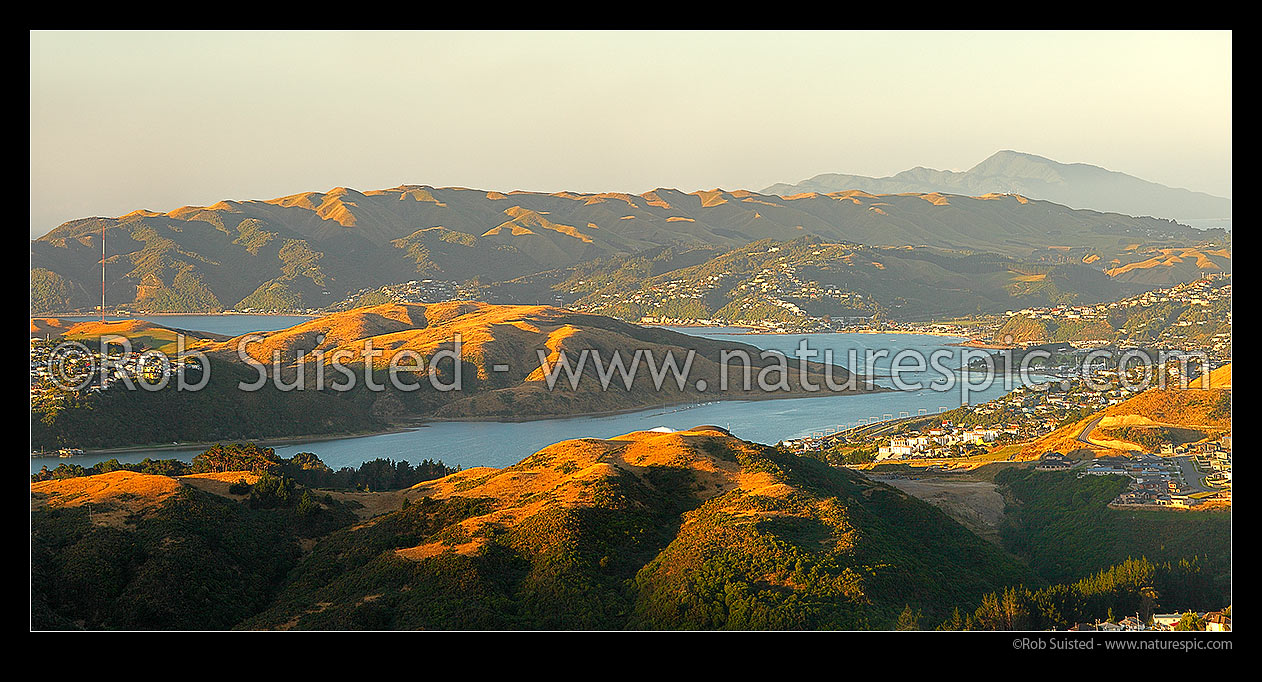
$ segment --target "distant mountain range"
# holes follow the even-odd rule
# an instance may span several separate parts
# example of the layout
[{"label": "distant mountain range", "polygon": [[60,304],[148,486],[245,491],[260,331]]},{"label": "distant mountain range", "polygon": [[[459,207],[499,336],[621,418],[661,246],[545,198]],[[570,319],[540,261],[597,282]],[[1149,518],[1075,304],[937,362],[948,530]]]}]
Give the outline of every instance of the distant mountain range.
[{"label": "distant mountain range", "polygon": [[629,254],[667,246],[736,248],[761,239],[790,240],[807,235],[873,246],[921,246],[961,249],[1035,259],[1071,248],[1091,248],[1106,262],[1130,244],[1184,246],[1204,240],[1206,233],[1166,220],[1080,210],[1011,194],[986,194],[974,197],[942,193],[878,195],[858,190],[802,194],[789,198],[741,190],[684,192],[663,188],[639,195],[511,192],[409,185],[366,193],[346,188],[293,195],[267,201],[225,201],[206,207],[186,207],[162,213],[142,209],[117,218],[85,218],[67,222],[31,243],[31,312],[36,313],[89,309],[100,301],[101,232],[107,241],[107,294],[109,303],[154,312],[194,312],[322,309],[361,289],[418,279],[499,281],[573,265],[611,254]]},{"label": "distant mountain range", "polygon": [[764,189],[763,193],[788,197],[806,192],[829,193],[844,190],[858,190],[878,194],[943,192],[976,195],[991,193],[1014,193],[1075,208],[1182,220],[1224,218],[1230,217],[1230,199],[1199,192],[1169,187],[1089,164],[1065,164],[1031,154],[1005,150],[996,153],[967,171],[959,172],[916,167],[889,177],[880,178],[834,173],[822,174],[794,184],[779,183]]}]

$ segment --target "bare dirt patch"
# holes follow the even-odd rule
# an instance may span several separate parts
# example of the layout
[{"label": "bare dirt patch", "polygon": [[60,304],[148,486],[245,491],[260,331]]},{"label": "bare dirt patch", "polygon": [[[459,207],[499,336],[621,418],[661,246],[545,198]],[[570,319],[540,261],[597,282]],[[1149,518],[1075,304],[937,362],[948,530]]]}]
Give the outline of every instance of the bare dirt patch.
[{"label": "bare dirt patch", "polygon": [[999,544],[998,528],[1004,517],[1005,507],[1004,501],[995,484],[990,482],[946,479],[915,479],[891,477],[872,477],[935,506],[948,515],[983,538],[995,544]]},{"label": "bare dirt patch", "polygon": [[235,500],[241,500],[248,497],[248,493],[243,495],[232,494],[228,489],[234,484],[244,480],[247,484],[252,485],[258,481],[260,477],[257,473],[243,471],[223,472],[192,474],[178,477],[179,482],[219,496]]},{"label": "bare dirt patch", "polygon": [[[323,491],[319,494],[327,494],[337,501],[342,502],[352,502],[353,511],[359,519],[364,520],[386,513],[399,510],[402,506],[403,501],[407,496],[408,490],[398,490],[382,492]],[[416,495],[412,497],[419,498],[423,495]]]}]

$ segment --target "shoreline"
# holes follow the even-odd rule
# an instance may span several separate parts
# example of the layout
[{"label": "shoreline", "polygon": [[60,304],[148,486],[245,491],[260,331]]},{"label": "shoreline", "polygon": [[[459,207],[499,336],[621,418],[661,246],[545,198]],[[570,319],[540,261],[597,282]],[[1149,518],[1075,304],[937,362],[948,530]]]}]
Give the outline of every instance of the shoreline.
[{"label": "shoreline", "polygon": [[[681,323],[668,324],[632,322],[624,320],[619,320],[627,323],[649,328],[672,329],[712,329],[725,328],[744,331],[718,332],[735,336],[751,334],[780,335],[825,334],[903,334],[969,339],[964,335],[935,331],[860,328],[854,329],[810,331],[777,331],[772,328],[754,326],[747,324],[715,324]],[[285,312],[255,312],[223,311],[221,312],[179,312],[133,313],[129,314],[107,313],[106,317],[122,318],[118,321],[129,319],[142,319],[146,317],[217,317],[240,316],[275,317],[304,317],[314,319],[333,313]],[[44,318],[99,317],[99,312],[55,312],[29,314],[30,319]],[[967,341],[962,343],[953,345],[966,345]]]},{"label": "shoreline", "polygon": [[[845,331],[840,331],[835,333],[853,333],[876,334],[899,334],[918,335],[953,338],[968,339],[968,336],[952,333],[932,331],[885,330],[871,329],[863,329],[865,330]],[[968,342],[961,342],[961,344],[947,344],[950,345],[961,345]]]},{"label": "shoreline", "polygon": [[[632,413],[683,405],[697,406],[722,402],[749,402],[769,400],[810,398],[819,397],[842,397],[899,392],[895,389],[874,386],[873,390],[798,392],[784,392],[780,391],[746,395],[740,397],[720,398],[709,400],[692,400],[676,401],[645,406],[639,406],[600,411],[578,413],[571,415],[544,415],[515,417],[499,416],[439,417],[426,418],[420,423],[469,422],[515,423],[600,417]],[[876,379],[888,377],[872,377]]]},{"label": "shoreline", "polygon": [[[743,325],[728,325],[674,324],[670,325],[652,324],[639,326],[669,329],[715,329],[720,328],[743,329],[747,331],[739,332],[715,332],[719,334],[737,336],[754,334],[759,335],[796,335],[819,334],[895,334],[928,336],[971,340],[969,336],[952,333],[933,331],[918,331],[879,329],[856,329],[813,331],[780,331]],[[964,341],[947,345],[967,345],[969,341]]]},{"label": "shoreline", "polygon": [[[107,313],[106,318],[112,317],[126,319],[142,319],[146,317],[161,317],[166,316],[189,317],[257,316],[270,317],[304,317],[313,318],[320,317],[320,314],[304,313],[274,313],[225,311],[216,313],[198,312],[135,313],[131,314]],[[45,313],[31,314],[30,319],[44,318],[99,317],[99,312],[59,312],[57,313]]]},{"label": "shoreline", "polygon": [[1022,348],[1017,345],[988,342],[973,339],[967,341],[947,344],[951,346],[969,348],[976,348],[986,350],[1017,350]]},{"label": "shoreline", "polygon": [[338,433],[256,438],[221,439],[209,441],[184,442],[158,445],[134,445],[90,449],[85,447],[83,455],[63,458],[55,454],[30,456],[32,460],[57,460],[70,462],[90,456],[116,454],[132,454],[192,449],[207,449],[217,444],[226,443],[251,442],[266,447],[291,445],[366,437],[406,431],[416,427],[394,425],[388,428],[378,430]]},{"label": "shoreline", "polygon": [[62,458],[55,454],[31,456],[31,460],[56,460],[71,463],[86,457],[105,455],[133,454],[208,448],[221,443],[251,442],[264,447],[272,447],[347,440],[405,432],[423,428],[433,423],[519,423],[605,417],[687,405],[696,406],[720,402],[748,402],[770,400],[854,396],[889,393],[898,390],[877,386],[872,390],[860,390],[840,392],[824,391],[811,393],[797,392],[777,392],[711,400],[688,400],[607,410],[557,415],[535,415],[516,417],[497,415],[461,417],[422,417],[412,421],[395,423],[385,428],[367,431],[275,437],[226,439],[206,441],[84,449],[84,455]]},{"label": "shoreline", "polygon": [[[347,440],[410,431],[436,423],[450,422],[465,423],[517,423],[605,417],[657,410],[680,411],[718,402],[739,402],[849,396],[894,392],[898,389],[873,384],[871,389],[859,387],[853,390],[833,391],[823,387],[818,391],[807,391],[799,387],[794,391],[747,392],[739,391],[719,392],[687,396],[683,399],[603,410],[556,414],[443,416],[417,416],[363,431],[300,434],[289,436],[225,439],[140,445],[136,444],[84,449],[84,455],[62,458],[54,452],[46,455],[32,455],[32,460],[55,459],[72,463],[85,457],[204,450],[218,443],[235,442],[252,442],[267,447],[279,447]],[[822,332],[769,332],[745,325],[720,325],[732,336],[756,335],[849,334],[887,334],[959,339],[963,341],[968,337],[942,332],[916,332],[872,329]],[[242,316],[275,316],[279,314],[227,312],[223,313],[160,313],[153,316],[196,316],[211,317]],[[714,329],[717,325],[650,325],[662,329]],[[869,379],[874,382],[890,378],[878,372]],[[296,315],[303,317],[315,317],[307,314]]]}]

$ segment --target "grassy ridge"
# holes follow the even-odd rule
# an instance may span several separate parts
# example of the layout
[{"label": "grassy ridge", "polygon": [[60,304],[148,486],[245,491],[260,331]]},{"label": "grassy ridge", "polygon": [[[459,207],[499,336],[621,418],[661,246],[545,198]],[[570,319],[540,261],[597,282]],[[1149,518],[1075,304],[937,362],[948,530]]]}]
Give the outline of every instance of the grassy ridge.
[{"label": "grassy ridge", "polygon": [[1202,238],[1195,230],[1166,221],[1096,213],[1012,196],[889,195],[880,197],[853,192],[785,198],[748,192],[688,193],[661,189],[641,195],[514,192],[510,195],[469,189],[406,186],[364,193],[343,187],[263,201],[223,202],[207,207],[185,207],[163,214],[140,210],[117,218],[84,218],[63,224],[31,244],[31,266],[42,274],[33,284],[33,304],[84,309],[96,303],[102,232],[106,232],[110,273],[108,300],[166,312],[207,311],[296,302],[305,307],[322,307],[357,290],[421,278],[506,280],[611,256],[676,245],[731,249],[762,239],[790,240],[803,235],[883,246],[923,245],[993,251],[1020,257],[1074,243],[1076,252],[1088,249],[1107,260],[1135,241],[1159,245],[1194,244]]},{"label": "grassy ridge", "polygon": [[[118,472],[99,476],[142,476],[110,500],[69,498],[33,513],[33,619],[40,628],[521,629],[889,629],[897,627],[1038,628],[1156,608],[1216,608],[1230,602],[1230,514],[1221,513],[1135,512],[1107,509],[1123,480],[1005,468],[994,476],[1011,503],[1002,542],[1012,555],[975,535],[927,503],[848,470],[731,437],[712,426],[676,433],[640,432],[608,440],[588,439],[558,443],[506,469],[471,469],[390,494],[397,508],[352,526],[355,494],[306,492],[289,477],[319,466],[314,456],[282,463],[259,449],[213,449],[195,463],[204,468],[265,467],[245,493],[238,482],[221,495],[170,483],[171,478]],[[98,490],[91,479],[39,483],[40,491]],[[147,489],[166,495],[146,502]],[[220,474],[221,487],[236,476]]]},{"label": "grassy ridge", "polygon": [[[458,495],[424,498],[364,526],[335,533],[302,562],[274,608],[244,623],[243,627],[530,628],[890,628],[909,597],[933,614],[974,602],[989,590],[1034,579],[1024,568],[929,505],[887,487],[815,461],[713,434],[693,441],[674,461],[590,477],[618,448],[588,466],[564,450],[549,449],[506,471],[467,480]],[[485,497],[512,479],[544,480],[561,480],[541,499],[528,487],[508,498]],[[746,482],[734,487],[702,474],[712,466],[698,462],[726,463]],[[508,509],[537,500],[544,506],[523,520],[474,523],[478,519],[504,519]],[[435,548],[418,554],[408,547]],[[565,503],[571,489],[578,500]]]},{"label": "grassy ridge", "polygon": [[[243,337],[207,341],[195,347],[210,358],[210,382],[199,391],[180,390],[175,379],[159,392],[116,386],[99,394],[56,391],[40,396],[32,406],[32,443],[35,448],[109,447],[360,432],[427,417],[451,418],[500,417],[515,419],[569,416],[641,408],[669,403],[743,397],[758,398],[808,394],[807,385],[823,386],[824,365],[809,362],[807,382],[801,380],[796,359],[785,361],[783,373],[779,358],[733,340],[715,341],[547,306],[512,306],[470,302],[450,302],[434,304],[385,304],[325,315],[285,329],[260,334],[263,340],[243,345]],[[456,337],[462,338],[459,390],[445,390],[430,377],[454,387],[455,357],[436,357],[441,349],[451,353]],[[763,367],[770,367],[769,381],[783,376],[787,391],[763,392],[756,380]],[[152,344],[175,334],[147,324],[132,336]],[[748,382],[744,381],[745,365],[738,359],[721,365],[726,350],[749,356]],[[391,357],[402,359],[401,387],[390,380]],[[257,385],[261,366],[269,378],[260,390],[239,390],[238,385]],[[844,368],[831,369],[833,380],[844,383],[849,375]],[[253,366],[239,359],[241,347],[252,354]],[[554,386],[549,388],[544,364],[554,371]],[[559,367],[562,352],[574,377]],[[304,377],[302,390],[281,390],[298,384],[297,376]],[[375,357],[365,357],[369,341],[377,350]],[[376,391],[365,381],[365,371],[371,373]],[[196,383],[201,375],[193,369],[188,383]],[[654,372],[663,378],[659,391]],[[678,373],[667,371],[671,361]]]}]

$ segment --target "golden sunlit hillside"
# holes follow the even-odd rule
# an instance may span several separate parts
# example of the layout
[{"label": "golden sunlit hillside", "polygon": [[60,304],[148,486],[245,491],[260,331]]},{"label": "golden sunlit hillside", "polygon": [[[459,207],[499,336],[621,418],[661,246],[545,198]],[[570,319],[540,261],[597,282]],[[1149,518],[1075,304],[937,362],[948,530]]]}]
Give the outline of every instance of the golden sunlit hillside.
[{"label": "golden sunlit hillside", "polygon": [[805,235],[874,246],[919,246],[977,250],[1021,259],[1070,244],[1109,259],[1126,257],[1117,244],[1131,234],[1156,248],[1189,247],[1200,239],[1196,230],[1162,220],[1100,214],[1010,194],[897,193],[876,195],[857,191],[794,194],[789,197],[718,189],[690,193],[662,188],[642,194],[497,192],[450,187],[407,185],[363,192],[343,187],[262,201],[222,201],[209,206],[187,206],[164,213],[140,211],[113,218],[71,220],[31,243],[33,311],[37,313],[89,308],[99,302],[101,231],[113,251],[107,258],[107,300],[154,312],[198,312],[321,309],[360,289],[413,280],[504,281],[609,257],[671,246],[733,249],[761,239],[790,240]]},{"label": "golden sunlit hillside", "polygon": [[[756,348],[736,342],[720,342],[660,329],[627,324],[604,316],[574,312],[550,306],[497,305],[475,302],[452,302],[433,304],[383,304],[323,316],[284,330],[263,333],[245,349],[256,362],[272,367],[272,357],[281,357],[281,375],[288,382],[298,372],[298,356],[303,355],[305,377],[315,377],[318,365],[330,366],[336,356],[344,366],[362,369],[369,340],[375,354],[370,363],[376,373],[388,372],[392,356],[403,358],[397,365],[407,369],[427,362],[443,350],[452,351],[457,335],[461,343],[461,389],[448,392],[436,391],[426,375],[432,368],[443,382],[454,381],[454,366],[448,358],[414,372],[401,372],[404,383],[422,385],[414,392],[391,390],[367,398],[389,406],[395,417],[431,415],[446,418],[493,416],[517,418],[582,414],[721,397],[762,398],[807,394],[798,375],[796,360],[784,379],[789,390],[762,391],[757,382],[761,369],[777,363]],[[683,389],[672,375],[666,375],[660,391],[655,386],[651,366],[664,371],[671,358],[681,372],[695,349]],[[744,351],[752,360],[748,372],[740,362],[729,365],[727,390],[723,391],[723,368],[719,363],[723,351]],[[242,336],[205,347],[212,356],[235,362]],[[808,363],[808,382],[826,387],[823,364]],[[629,373],[639,350],[641,359],[629,388],[623,374],[613,368],[617,357]],[[559,364],[563,356],[576,373],[583,362],[576,390]],[[850,376],[844,368],[834,367],[831,375],[836,386]],[[559,372],[554,388],[548,388],[548,371]],[[608,389],[602,387],[601,370],[612,380]],[[780,379],[778,369],[768,374],[768,382]],[[844,392],[862,390],[862,382]]]},{"label": "golden sunlit hillside", "polygon": [[1062,427],[1022,448],[1020,457],[1030,459],[1036,458],[1049,451],[1065,453],[1083,450],[1099,454],[1117,454],[1145,448],[1142,444],[1124,438],[1143,438],[1144,434],[1170,441],[1172,436],[1177,443],[1214,439],[1231,432],[1231,363],[1210,372],[1210,388],[1204,389],[1200,380],[1193,380],[1186,389],[1175,387],[1161,388],[1155,387],[1076,422]]},{"label": "golden sunlit hillside", "polygon": [[[804,381],[796,363],[734,340],[717,341],[548,306],[509,306],[466,301],[431,304],[380,304],[314,318],[286,329],[231,338],[195,332],[205,340],[188,346],[207,355],[210,375],[207,386],[195,391],[178,391],[178,381],[159,391],[119,391],[48,410],[48,418],[33,421],[33,442],[39,447],[106,447],[378,431],[427,419],[521,419],[597,414],[673,404],[728,399],[762,399],[866,392],[865,381],[841,367],[808,362]],[[176,331],[139,321],[117,323],[81,322],[62,331],[65,338],[88,339],[106,332],[130,337],[135,350],[142,346],[173,352]],[[32,320],[32,329],[57,329],[57,323]],[[460,338],[460,365],[455,365],[455,339]],[[242,361],[243,350],[255,365]]]},{"label": "golden sunlit hillside", "polygon": [[49,508],[57,509],[92,508],[92,522],[117,527],[134,526],[137,514],[151,514],[180,489],[181,485],[191,486],[227,498],[241,500],[243,495],[229,493],[229,486],[240,481],[252,484],[260,480],[257,473],[245,471],[193,474],[181,476],[171,476],[141,473],[127,470],[119,470],[101,474],[36,482],[31,484],[31,511]]},{"label": "golden sunlit hillside", "polygon": [[1138,250],[1125,250],[1110,262],[1106,274],[1121,281],[1142,284],[1163,284],[1173,281],[1194,279],[1208,274],[1231,273],[1232,269],[1231,251],[1226,248],[1160,248],[1142,251]]},{"label": "golden sunlit hillside", "polygon": [[133,345],[133,350],[155,349],[169,353],[175,353],[177,348],[177,337],[182,334],[185,338],[185,348],[190,349],[206,340],[224,341],[229,337],[217,334],[165,327],[157,323],[140,319],[104,321],[91,320],[78,322],[56,318],[31,317],[31,338],[61,339],[98,344],[102,338],[117,336],[127,337]]},{"label": "golden sunlit hillside", "polygon": [[[272,607],[241,625],[250,629],[316,629],[343,627],[373,611],[388,628],[481,627],[542,628],[881,628],[893,623],[909,592],[946,603],[967,602],[998,585],[1026,578],[1026,569],[928,504],[861,475],[732,437],[720,427],[702,426],[679,432],[640,431],[609,439],[579,439],[556,443],[505,469],[474,468],[411,487],[399,508],[321,539],[298,567]],[[720,571],[729,596],[716,602],[709,571]],[[928,565],[958,576],[949,586],[925,577]]]},{"label": "golden sunlit hillside", "polygon": [[[719,427],[697,427],[687,431],[670,433],[638,432],[609,439],[586,439],[566,441],[552,445],[505,469],[473,468],[436,481],[418,484],[406,494],[411,503],[423,499],[475,498],[492,502],[492,511],[463,520],[459,525],[471,540],[455,547],[437,542],[396,550],[399,556],[414,560],[441,554],[449,549],[467,555],[483,547],[488,528],[521,522],[555,504],[569,507],[594,506],[596,485],[623,475],[631,475],[649,487],[662,466],[685,472],[693,479],[689,492],[701,500],[739,487],[751,494],[782,496],[792,491],[788,486],[776,485],[767,474],[744,474],[729,450],[758,448],[730,436]],[[728,459],[718,458],[715,453],[723,453]]]}]

